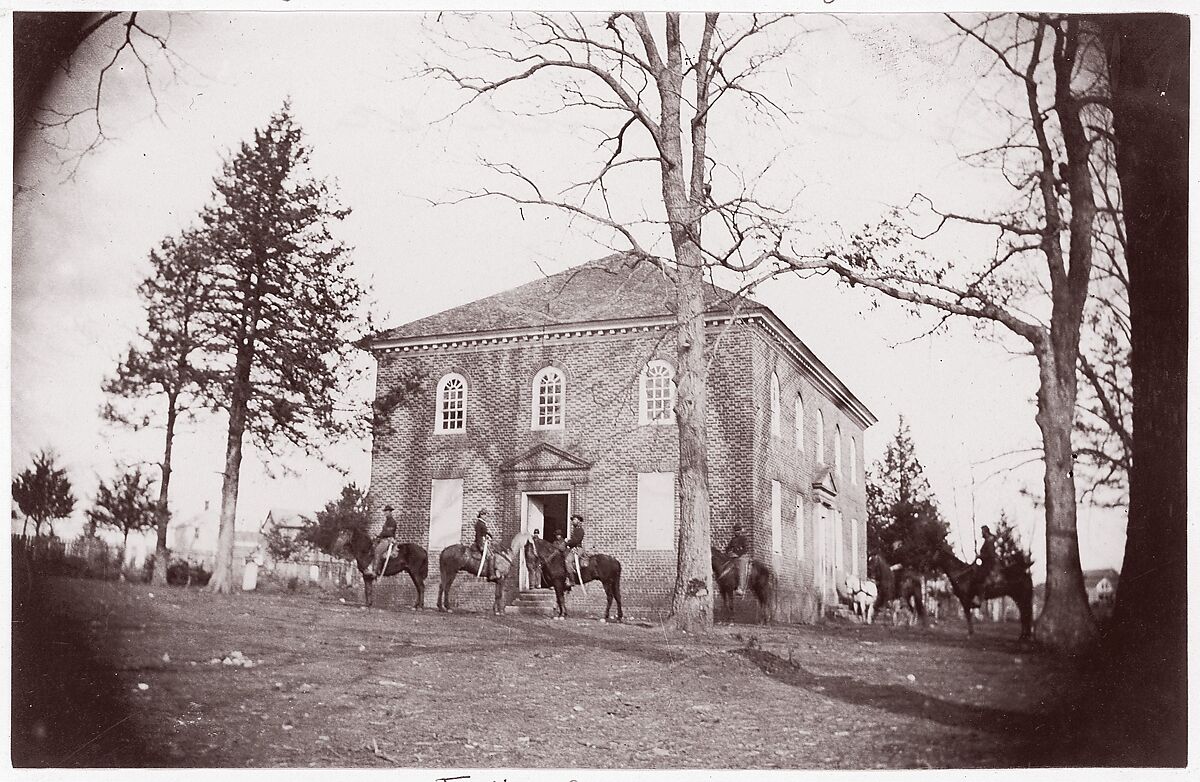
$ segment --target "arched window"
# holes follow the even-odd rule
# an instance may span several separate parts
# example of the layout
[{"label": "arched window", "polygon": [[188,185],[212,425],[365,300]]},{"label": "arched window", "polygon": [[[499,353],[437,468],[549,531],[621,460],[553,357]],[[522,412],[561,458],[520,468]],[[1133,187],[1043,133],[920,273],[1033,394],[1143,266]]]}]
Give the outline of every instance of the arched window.
[{"label": "arched window", "polygon": [[532,415],[531,428],[536,429],[563,429],[563,415],[565,396],[565,383],[563,373],[555,367],[546,367],[535,375],[532,386]]},{"label": "arched window", "polygon": [[834,441],[834,457],[835,471],[838,476],[844,476],[843,450],[842,433],[839,425],[835,424]]},{"label": "arched window", "polygon": [[816,455],[818,463],[822,465],[826,463],[825,450],[825,422],[823,412],[818,409],[816,416]]},{"label": "arched window", "polygon": [[640,407],[639,420],[641,424],[674,424],[674,414],[675,392],[674,369],[668,362],[655,360],[648,363],[640,376]]},{"label": "arched window", "polygon": [[803,452],[804,448],[804,410],[802,400],[798,395],[795,402],[795,438],[797,450]]},{"label": "arched window", "polygon": [[466,380],[462,375],[454,373],[443,376],[437,386],[437,413],[435,425],[435,431],[441,433],[465,431],[466,412],[466,393],[467,389]]},{"label": "arched window", "polygon": [[850,481],[852,485],[857,485],[858,481],[857,452],[857,442],[855,438],[851,437],[849,442],[850,448],[849,464],[850,474]]},{"label": "arched window", "polygon": [[778,378],[776,374],[772,373],[770,381],[771,431],[772,436],[777,438],[781,437],[781,415],[780,390]]}]

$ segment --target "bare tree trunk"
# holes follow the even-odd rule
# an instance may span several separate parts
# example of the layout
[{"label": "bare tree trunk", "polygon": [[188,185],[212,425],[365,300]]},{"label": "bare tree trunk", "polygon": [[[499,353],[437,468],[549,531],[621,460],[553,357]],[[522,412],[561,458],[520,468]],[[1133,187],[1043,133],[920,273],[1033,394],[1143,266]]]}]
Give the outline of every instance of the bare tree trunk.
[{"label": "bare tree trunk", "polygon": [[158,504],[157,537],[155,555],[155,566],[152,573],[152,584],[164,587],[167,583],[168,554],[167,541],[169,519],[169,488],[172,471],[172,457],[174,432],[178,414],[175,395],[171,393],[168,397],[167,418],[164,454]]},{"label": "bare tree trunk", "polygon": [[[692,154],[701,156],[698,166],[693,164],[692,191],[689,198],[683,149],[681,110],[684,77],[678,13],[666,15],[667,60],[656,80],[661,103],[660,163],[663,195],[676,261],[676,291],[679,379],[677,384],[676,415],[679,443],[681,509],[677,577],[673,595],[671,625],[686,632],[705,632],[712,627],[713,615],[711,540],[706,433],[707,403],[703,283],[704,262],[699,245],[700,213],[694,202],[703,186],[703,165],[705,117],[693,125]],[[715,17],[710,15],[708,25],[715,24]]]},{"label": "bare tree trunk", "polygon": [[1042,641],[1055,648],[1070,652],[1082,651],[1095,637],[1096,627],[1088,603],[1081,567],[1077,534],[1077,513],[1071,438],[1074,418],[1074,393],[1060,382],[1052,350],[1041,349],[1038,353],[1041,382],[1038,395],[1038,412],[1036,418],[1043,440],[1045,468],[1044,481],[1046,513],[1047,569],[1044,609],[1038,621],[1038,634]]},{"label": "bare tree trunk", "polygon": [[676,417],[679,431],[681,516],[677,576],[672,605],[673,624],[686,632],[703,632],[710,628],[713,620],[711,535],[707,468],[706,405],[706,384],[703,349],[704,343],[703,301],[701,284],[702,266],[679,266],[678,321],[680,375],[677,386]]},{"label": "bare tree trunk", "polygon": [[125,582],[126,580],[125,572],[127,559],[127,542],[129,531],[128,527],[123,528],[123,537],[120,557],[118,565],[118,581]]},{"label": "bare tree trunk", "polygon": [[233,554],[235,534],[235,525],[242,453],[242,442],[246,420],[251,359],[248,350],[243,350],[238,359],[231,403],[226,459],[222,491],[221,511],[214,570],[207,588],[209,592],[228,594],[233,591]]}]

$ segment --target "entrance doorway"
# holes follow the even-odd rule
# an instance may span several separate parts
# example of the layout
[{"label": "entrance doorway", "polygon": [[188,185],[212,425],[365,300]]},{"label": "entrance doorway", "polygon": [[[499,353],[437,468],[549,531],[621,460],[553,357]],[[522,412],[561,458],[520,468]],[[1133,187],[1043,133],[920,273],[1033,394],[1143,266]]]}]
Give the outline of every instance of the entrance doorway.
[{"label": "entrance doorway", "polygon": [[[555,541],[559,535],[565,540],[568,533],[569,502],[570,496],[568,492],[542,492],[536,493],[524,492],[523,496],[522,511],[522,531],[531,535],[536,531],[539,536],[548,541]],[[528,570],[522,561],[519,583],[521,589],[530,589]]]}]

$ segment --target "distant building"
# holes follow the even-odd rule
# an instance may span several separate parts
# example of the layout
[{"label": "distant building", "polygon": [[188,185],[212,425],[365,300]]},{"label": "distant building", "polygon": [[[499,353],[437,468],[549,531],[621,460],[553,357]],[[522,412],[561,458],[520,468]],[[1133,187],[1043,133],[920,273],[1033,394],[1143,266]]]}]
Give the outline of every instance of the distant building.
[{"label": "distant building", "polygon": [[[392,411],[386,433],[374,438],[369,509],[371,530],[381,529],[385,504],[395,506],[400,539],[423,544],[435,564],[442,548],[470,539],[472,522],[481,507],[492,511],[492,529],[503,545],[516,533],[539,531],[544,539],[567,534],[568,515],[584,515],[589,549],[617,556],[623,563],[623,593],[628,604],[665,609],[674,584],[680,504],[678,494],[678,436],[674,416],[676,343],[672,286],[654,265],[615,255],[375,335],[366,342],[378,364],[377,399],[384,399],[413,370],[424,378],[415,400]],[[784,589],[799,598],[801,616],[836,603],[835,587],[845,574],[866,571],[866,512],[863,433],[876,419],[867,408],[768,307],[715,286],[706,286],[709,489],[711,493],[712,544],[723,549],[736,521],[747,527],[754,557],[772,565]]]},{"label": "distant building", "polygon": [[1090,606],[1110,609],[1115,599],[1116,591],[1119,578],[1119,574],[1115,569],[1105,569],[1084,571],[1084,580]]}]

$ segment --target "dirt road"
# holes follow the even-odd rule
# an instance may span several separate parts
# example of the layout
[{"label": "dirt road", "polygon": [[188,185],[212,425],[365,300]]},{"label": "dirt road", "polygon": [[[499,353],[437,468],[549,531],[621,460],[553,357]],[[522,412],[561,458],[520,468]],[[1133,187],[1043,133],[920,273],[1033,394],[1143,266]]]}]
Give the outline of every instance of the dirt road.
[{"label": "dirt road", "polygon": [[672,635],[649,623],[603,624],[593,618],[558,621],[538,617],[361,609],[358,594],[253,594],[213,597],[191,589],[46,578],[37,604],[14,606],[14,762],[18,765],[276,766],[504,768],[875,768],[1024,766],[1038,759],[1050,729],[1045,721],[1068,679],[1051,659],[1016,641],[1017,625],[987,625],[969,642],[960,623],[928,630],[854,625],[794,626],[723,625],[703,639]]}]

